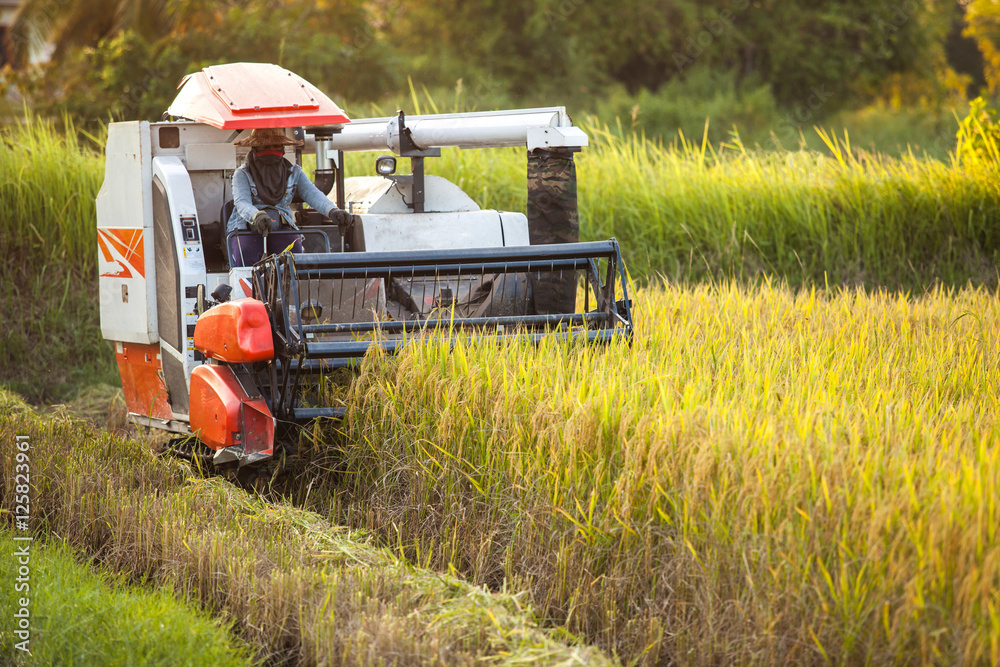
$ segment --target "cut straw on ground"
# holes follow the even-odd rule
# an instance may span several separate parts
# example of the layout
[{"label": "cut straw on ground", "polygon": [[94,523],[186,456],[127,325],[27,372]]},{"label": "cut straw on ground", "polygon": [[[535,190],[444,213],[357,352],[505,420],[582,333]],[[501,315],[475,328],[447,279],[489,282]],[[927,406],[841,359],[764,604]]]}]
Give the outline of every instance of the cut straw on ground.
[{"label": "cut straw on ground", "polygon": [[[16,435],[27,435],[32,445],[33,514],[41,519],[34,530],[57,535],[110,570],[136,581],[163,585],[235,624],[235,629],[261,660],[289,664],[471,664],[486,660],[498,664],[608,664],[596,649],[566,644],[567,634],[541,630],[522,596],[490,593],[458,578],[414,567],[369,544],[363,535],[334,526],[316,514],[254,498],[220,479],[195,479],[184,464],[154,457],[146,444],[97,433],[88,424],[68,418],[34,418],[8,396],[0,421],[0,441],[13,442]],[[13,478],[13,453],[5,449],[0,461],[4,481]],[[4,507],[13,507],[13,489],[0,481]]]}]

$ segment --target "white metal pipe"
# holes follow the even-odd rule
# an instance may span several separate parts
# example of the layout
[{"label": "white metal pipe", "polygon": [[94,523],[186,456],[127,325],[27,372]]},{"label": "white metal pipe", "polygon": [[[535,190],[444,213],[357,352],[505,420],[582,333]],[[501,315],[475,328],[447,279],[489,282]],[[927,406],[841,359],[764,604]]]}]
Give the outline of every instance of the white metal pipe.
[{"label": "white metal pipe", "polygon": [[[572,122],[562,106],[537,109],[407,116],[404,121],[415,143],[422,148],[454,147],[475,148],[514,146],[527,146],[530,128],[573,128]],[[330,143],[331,150],[357,151],[386,151],[399,152],[399,137],[398,116],[384,118],[360,119],[345,125],[342,132],[333,136]],[[565,145],[578,147],[587,145],[587,136],[578,130],[565,133]]]}]

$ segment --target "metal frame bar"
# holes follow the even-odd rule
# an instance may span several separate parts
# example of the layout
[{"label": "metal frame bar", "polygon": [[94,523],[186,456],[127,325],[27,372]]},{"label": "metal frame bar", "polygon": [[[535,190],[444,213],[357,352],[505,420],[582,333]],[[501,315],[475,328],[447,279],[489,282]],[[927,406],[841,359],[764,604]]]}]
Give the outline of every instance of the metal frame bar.
[{"label": "metal frame bar", "polygon": [[404,268],[413,267],[432,267],[444,264],[462,264],[479,266],[483,263],[490,265],[514,264],[519,261],[530,261],[538,264],[533,270],[540,271],[550,270],[541,262],[564,260],[573,262],[574,268],[582,268],[583,260],[601,258],[620,257],[619,245],[615,239],[600,242],[568,243],[544,245],[459,249],[341,253],[299,253],[293,256],[297,272],[314,269],[340,269],[364,267]]},{"label": "metal frame bar", "polygon": [[388,333],[397,333],[446,328],[451,329],[484,328],[511,325],[544,326],[556,326],[561,324],[575,326],[597,323],[608,322],[613,315],[602,312],[589,312],[563,315],[559,314],[551,315],[505,316],[468,318],[453,318],[429,320],[395,321],[309,325],[303,325],[302,330],[305,334],[358,333],[380,331]]},{"label": "metal frame bar", "polygon": [[[321,416],[337,416],[330,408],[297,408],[301,376],[354,366],[373,346],[393,355],[415,338],[408,333],[430,330],[448,330],[451,341],[522,341],[536,344],[547,339],[604,343],[622,339],[631,344],[632,318],[627,278],[616,239],[600,242],[513,247],[358,253],[285,253],[264,259],[253,268],[254,294],[266,303],[271,317],[277,357],[269,368],[272,410],[279,419],[305,420]],[[298,282],[320,279],[433,278],[435,283],[464,275],[482,277],[568,270],[581,271],[585,274],[586,312],[533,315],[509,315],[458,317],[447,307],[425,319],[317,324],[304,324],[300,315],[293,323],[289,310],[302,314]],[[330,334],[375,334],[367,340],[311,340],[312,336]],[[616,300],[616,286],[620,280],[623,300]],[[591,291],[595,299],[595,310],[589,310]],[[598,259],[607,261],[603,277]],[[496,333],[483,333],[488,329],[497,329]]]},{"label": "metal frame bar", "polygon": [[[564,331],[537,333],[521,332],[510,334],[486,335],[471,335],[451,337],[452,342],[461,338],[468,341],[522,341],[537,344],[546,339],[553,339],[558,341],[583,340],[589,343],[606,343],[614,340],[630,338],[630,333],[623,328],[610,328],[585,331]],[[305,344],[305,359],[311,360],[362,358],[373,346],[378,346],[388,353],[395,354],[413,339],[391,338],[390,339],[334,342],[317,342]]]}]

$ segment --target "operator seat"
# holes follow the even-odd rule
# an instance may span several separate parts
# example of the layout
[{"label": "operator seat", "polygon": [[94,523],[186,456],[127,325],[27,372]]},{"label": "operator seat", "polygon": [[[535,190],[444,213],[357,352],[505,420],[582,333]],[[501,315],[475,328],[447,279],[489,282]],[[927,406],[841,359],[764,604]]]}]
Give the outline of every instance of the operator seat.
[{"label": "operator seat", "polygon": [[[252,266],[266,254],[274,254],[282,252],[287,248],[293,253],[311,252],[330,253],[329,237],[323,229],[297,229],[286,227],[280,230],[271,232],[266,239],[249,230],[237,230],[228,234],[225,242],[226,256],[230,267],[239,267]],[[224,204],[220,216],[225,226],[233,209],[233,201],[229,200]],[[278,220],[276,210],[264,209],[274,220]]]},{"label": "operator seat", "polygon": [[289,247],[292,253],[303,253],[302,234],[297,230],[289,229],[280,231],[273,231],[265,238],[249,230],[239,230],[232,232],[229,236],[227,244],[230,257],[230,267],[254,266],[264,255],[277,254]]},{"label": "operator seat", "polygon": [[[265,238],[249,230],[236,230],[227,234],[226,247],[230,267],[240,267],[251,266],[258,262],[265,254],[276,254],[291,246],[290,250],[294,253],[303,253],[302,236],[298,230],[289,228],[277,231],[273,231]],[[227,224],[234,207],[233,200],[228,200],[223,206],[221,213],[223,224]],[[274,220],[281,220],[277,211],[268,209],[264,211]]]}]

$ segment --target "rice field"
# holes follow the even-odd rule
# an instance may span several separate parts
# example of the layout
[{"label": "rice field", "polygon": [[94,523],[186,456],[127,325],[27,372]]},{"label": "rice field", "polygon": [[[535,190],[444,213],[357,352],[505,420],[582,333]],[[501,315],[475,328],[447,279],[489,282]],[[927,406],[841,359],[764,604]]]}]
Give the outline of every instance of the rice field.
[{"label": "rice field", "polygon": [[[995,146],[974,159],[941,161],[908,155],[896,159],[853,149],[848,138],[817,130],[828,151],[758,151],[731,142],[716,150],[709,144],[682,138],[669,146],[598,125],[585,127],[592,145],[577,156],[581,231],[585,240],[618,237],[634,276],[644,279],[662,275],[674,281],[780,278],[793,286],[857,285],[920,289],[935,285],[998,284],[1000,181],[996,176],[1000,153]],[[37,279],[60,268],[73,268],[89,279],[97,262],[93,202],[103,177],[102,136],[77,135],[68,120],[65,134],[38,118],[0,128],[0,199],[5,209],[0,221],[0,248],[6,256],[20,258],[20,266]],[[456,182],[485,209],[525,210],[525,156],[517,149],[449,150],[427,163],[430,171]],[[348,175],[373,175],[373,154],[348,154]]]},{"label": "rice field", "polygon": [[[855,150],[846,138],[819,131],[829,149],[824,153],[800,151],[765,152],[750,150],[736,142],[714,149],[708,143],[679,139],[669,146],[598,125],[586,126],[593,144],[577,157],[581,227],[584,241],[617,236],[633,277],[642,283],[662,276],[675,283],[694,284],[707,280],[750,282],[772,279],[797,287],[857,286],[922,291],[936,286],[999,285],[1000,181],[996,176],[1000,153],[986,134],[966,136],[962,143],[984,142],[988,148],[972,159],[940,161],[910,156],[891,158]],[[32,118],[0,129],[0,252],[9,260],[0,267],[0,309],[9,324],[0,331],[0,380],[35,403],[67,401],[94,380],[111,386],[117,382],[115,368],[98,333],[96,298],[96,237],[93,202],[103,177],[103,137],[77,133],[67,119],[64,133],[42,119]],[[461,186],[483,207],[525,210],[525,156],[519,150],[447,150],[427,167]],[[373,155],[349,154],[350,174],[373,174]],[[47,350],[44,363],[22,364],[37,349]]]},{"label": "rice field", "polygon": [[[827,153],[757,153],[735,143],[714,151],[698,141],[665,146],[592,126],[593,145],[578,158],[582,230],[586,239],[618,236],[636,284],[637,332],[631,347],[456,345],[431,339],[394,358],[370,356],[351,384],[334,398],[349,405],[347,421],[303,434],[313,467],[300,483],[256,497],[180,463],[156,457],[142,438],[118,436],[62,416],[36,417],[14,393],[0,389],[0,443],[29,432],[37,448],[38,538],[60,541],[138,586],[157,586],[219,618],[258,661],[294,664],[720,664],[997,664],[1000,660],[1000,445],[997,397],[999,189],[996,158],[940,161],[867,155],[826,133]],[[102,179],[101,137],[74,139],[33,120],[0,129],[0,247],[7,257],[1,293],[0,384],[37,402],[87,398],[95,383],[116,384],[113,357],[97,328],[93,198]],[[428,164],[485,206],[524,210],[524,155],[505,151],[450,151]],[[0,446],[0,495],[10,508],[10,451]],[[354,173],[370,172],[370,159],[351,157]]]},{"label": "rice field", "polygon": [[[908,155],[892,158],[853,149],[848,138],[817,130],[829,149],[824,153],[801,151],[761,151],[730,143],[715,151],[710,145],[681,139],[668,146],[605,127],[585,127],[593,144],[577,156],[581,234],[586,241],[617,237],[633,275],[644,279],[659,276],[686,283],[714,280],[752,281],[773,277],[796,287],[848,285],[922,290],[935,284],[962,285],[968,282],[995,287],[1000,246],[1000,184],[995,173],[997,151],[978,160],[942,162]],[[462,186],[480,205],[509,210],[525,210],[525,158],[521,150],[445,151],[441,159],[428,161],[428,168]]]},{"label": "rice field", "polygon": [[456,345],[436,340],[409,348],[398,358],[370,357],[351,389],[340,475],[328,480],[326,498],[312,490],[311,505],[355,527],[376,531],[396,551],[422,566],[457,571],[474,582],[528,591],[541,616],[629,661],[650,664],[994,664],[1000,659],[1000,370],[997,365],[1000,313],[996,292],[938,290],[921,296],[855,291],[794,291],[782,286],[721,284],[695,287],[657,286],[640,291],[635,344],[608,347]]},{"label": "rice field", "polygon": [[103,161],[94,139],[78,138],[72,127],[66,135],[42,120],[32,119],[24,124],[0,127],[0,254],[5,260],[0,266],[0,310],[5,324],[0,329],[0,382],[38,404],[72,400],[76,391],[94,382],[117,383],[114,361],[100,335],[98,319],[96,218],[94,200],[103,177]]}]

